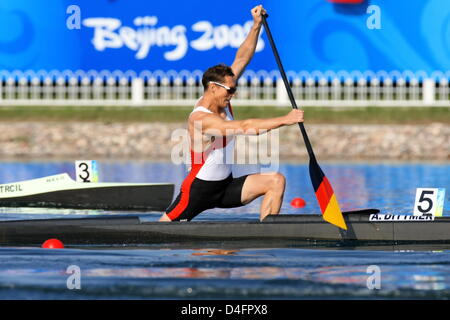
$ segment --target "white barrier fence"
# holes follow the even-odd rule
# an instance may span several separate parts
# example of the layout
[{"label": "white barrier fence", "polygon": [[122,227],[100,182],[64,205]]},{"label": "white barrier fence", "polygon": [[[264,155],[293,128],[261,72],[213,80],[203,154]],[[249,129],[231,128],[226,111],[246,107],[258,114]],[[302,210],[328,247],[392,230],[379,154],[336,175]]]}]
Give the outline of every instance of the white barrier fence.
[{"label": "white barrier fence", "polygon": [[[10,72],[0,71],[0,105],[69,105],[73,106],[114,105],[146,106],[181,105],[191,106],[204,93],[201,82],[202,70],[174,72],[146,71],[137,74],[132,71],[123,72],[95,71],[52,71],[48,72],[16,71]],[[288,72],[288,77],[295,97],[299,106],[448,106],[450,102],[450,72],[436,72],[429,74],[422,72],[379,72]],[[284,85],[278,71],[246,71],[239,81],[237,94],[233,100],[234,105],[261,106],[286,106],[290,105]]]}]

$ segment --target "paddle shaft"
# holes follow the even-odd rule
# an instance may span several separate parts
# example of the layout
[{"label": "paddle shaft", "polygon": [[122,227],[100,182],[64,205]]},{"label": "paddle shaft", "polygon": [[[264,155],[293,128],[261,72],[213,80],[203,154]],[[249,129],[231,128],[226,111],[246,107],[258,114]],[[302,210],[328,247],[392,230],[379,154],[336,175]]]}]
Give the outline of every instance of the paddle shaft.
[{"label": "paddle shaft", "polygon": [[[262,21],[274,55],[283,80],[285,86],[293,109],[298,109],[295,99],[288,80],[285,72],[274,41],[269,27],[266,18],[269,16],[266,14],[262,16]],[[310,158],[315,159],[314,153],[303,123],[300,121],[299,126],[301,132]]]},{"label": "paddle shaft", "polygon": [[[343,229],[348,230],[338,204],[338,203],[331,186],[317,162],[304,126],[302,122],[299,125],[310,159],[309,170],[311,179],[322,213],[323,217],[326,221]],[[298,108],[280,58],[269,27],[266,19],[268,16],[266,14],[262,16],[262,21],[264,26],[273,52],[277,63],[285,86],[292,106],[295,109],[299,109]]]}]

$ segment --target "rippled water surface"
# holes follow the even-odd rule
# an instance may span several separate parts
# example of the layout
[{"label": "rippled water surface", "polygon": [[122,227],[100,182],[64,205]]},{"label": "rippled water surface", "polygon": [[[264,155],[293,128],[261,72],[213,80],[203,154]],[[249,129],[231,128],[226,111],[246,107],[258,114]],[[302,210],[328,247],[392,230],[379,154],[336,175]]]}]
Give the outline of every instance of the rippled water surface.
[{"label": "rippled water surface", "polygon": [[[429,247],[339,247],[331,245],[321,247],[310,244],[294,247],[277,247],[276,243],[265,248],[251,243],[241,244],[237,247],[226,247],[216,244],[192,247],[151,247],[143,245],[136,247],[81,247],[52,250],[38,248],[0,247],[0,299],[7,299],[148,299],[216,299],[235,299],[368,298],[450,298],[450,247],[444,245]],[[340,164],[326,163],[320,165],[332,184],[342,209],[379,208],[382,212],[412,214],[416,188],[421,187],[446,188],[444,214],[449,215],[450,164]],[[99,162],[100,181],[153,182],[174,182],[178,188],[185,174],[185,167],[164,163],[137,162]],[[318,213],[319,209],[310,183],[307,164],[282,164],[279,169],[287,178],[287,187],[281,213]],[[69,162],[2,162],[0,166],[0,181],[7,183],[66,172],[74,176],[73,164]],[[76,210],[0,208],[0,220],[34,219],[118,213],[98,210]],[[201,214],[196,220],[229,219],[257,219],[260,202],[256,201],[244,208],[214,210]],[[80,289],[70,289],[71,274],[67,272],[69,266],[77,266],[80,272]],[[303,197],[307,204],[303,209],[295,209],[289,205],[293,197]],[[155,221],[161,213],[144,213]],[[378,271],[381,281],[375,282]],[[237,175],[245,170],[240,168]]]}]

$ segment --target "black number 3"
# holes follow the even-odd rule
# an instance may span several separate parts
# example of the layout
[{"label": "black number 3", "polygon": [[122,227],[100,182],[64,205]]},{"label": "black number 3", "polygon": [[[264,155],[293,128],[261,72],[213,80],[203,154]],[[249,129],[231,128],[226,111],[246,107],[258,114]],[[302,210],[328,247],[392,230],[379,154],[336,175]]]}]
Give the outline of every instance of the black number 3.
[{"label": "black number 3", "polygon": [[[88,169],[89,169],[88,165],[86,163],[82,162],[83,163],[80,163],[78,167],[81,169],[83,173],[86,173],[85,177],[80,174],[79,173],[79,177],[84,181],[82,182],[90,182],[89,178],[90,176]],[[84,167],[84,168],[81,167],[85,166]]]}]

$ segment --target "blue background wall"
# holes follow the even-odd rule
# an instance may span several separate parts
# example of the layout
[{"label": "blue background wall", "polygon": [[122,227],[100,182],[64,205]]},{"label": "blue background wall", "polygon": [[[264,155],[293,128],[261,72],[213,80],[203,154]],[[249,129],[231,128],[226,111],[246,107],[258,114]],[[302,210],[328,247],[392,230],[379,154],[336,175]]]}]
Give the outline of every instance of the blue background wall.
[{"label": "blue background wall", "polygon": [[[231,64],[238,45],[243,36],[242,29],[245,23],[252,20],[249,10],[258,2],[252,1],[227,1],[173,0],[169,1],[135,0],[1,0],[0,5],[0,69],[13,70],[62,70],[66,69],[75,70],[136,70],[203,70],[211,65],[221,62]],[[450,69],[450,0],[367,0],[361,5],[332,4],[326,0],[295,0],[287,1],[267,0],[262,2],[269,12],[269,23],[286,69],[298,71],[329,70],[375,70],[446,71]],[[100,41],[93,43],[95,28],[86,25],[91,18],[115,18],[122,26],[114,31],[113,39],[118,40],[116,47],[99,50]],[[254,70],[277,70],[268,41],[263,34],[258,51],[248,68]],[[153,45],[148,52],[142,49],[135,37],[156,28],[160,34],[159,45]],[[66,13],[67,7],[74,4],[81,8],[81,29],[68,30],[66,21],[70,14]],[[366,24],[371,15],[365,12],[369,5],[377,5],[381,10],[381,29],[370,30]],[[202,29],[215,32],[216,41],[204,41],[203,45],[212,47],[199,48],[199,39],[204,33],[192,28],[201,21],[215,27]],[[138,17],[154,17],[144,21],[152,26],[142,26]],[[147,33],[146,40],[153,36]],[[164,38],[166,31],[170,36]]]}]

